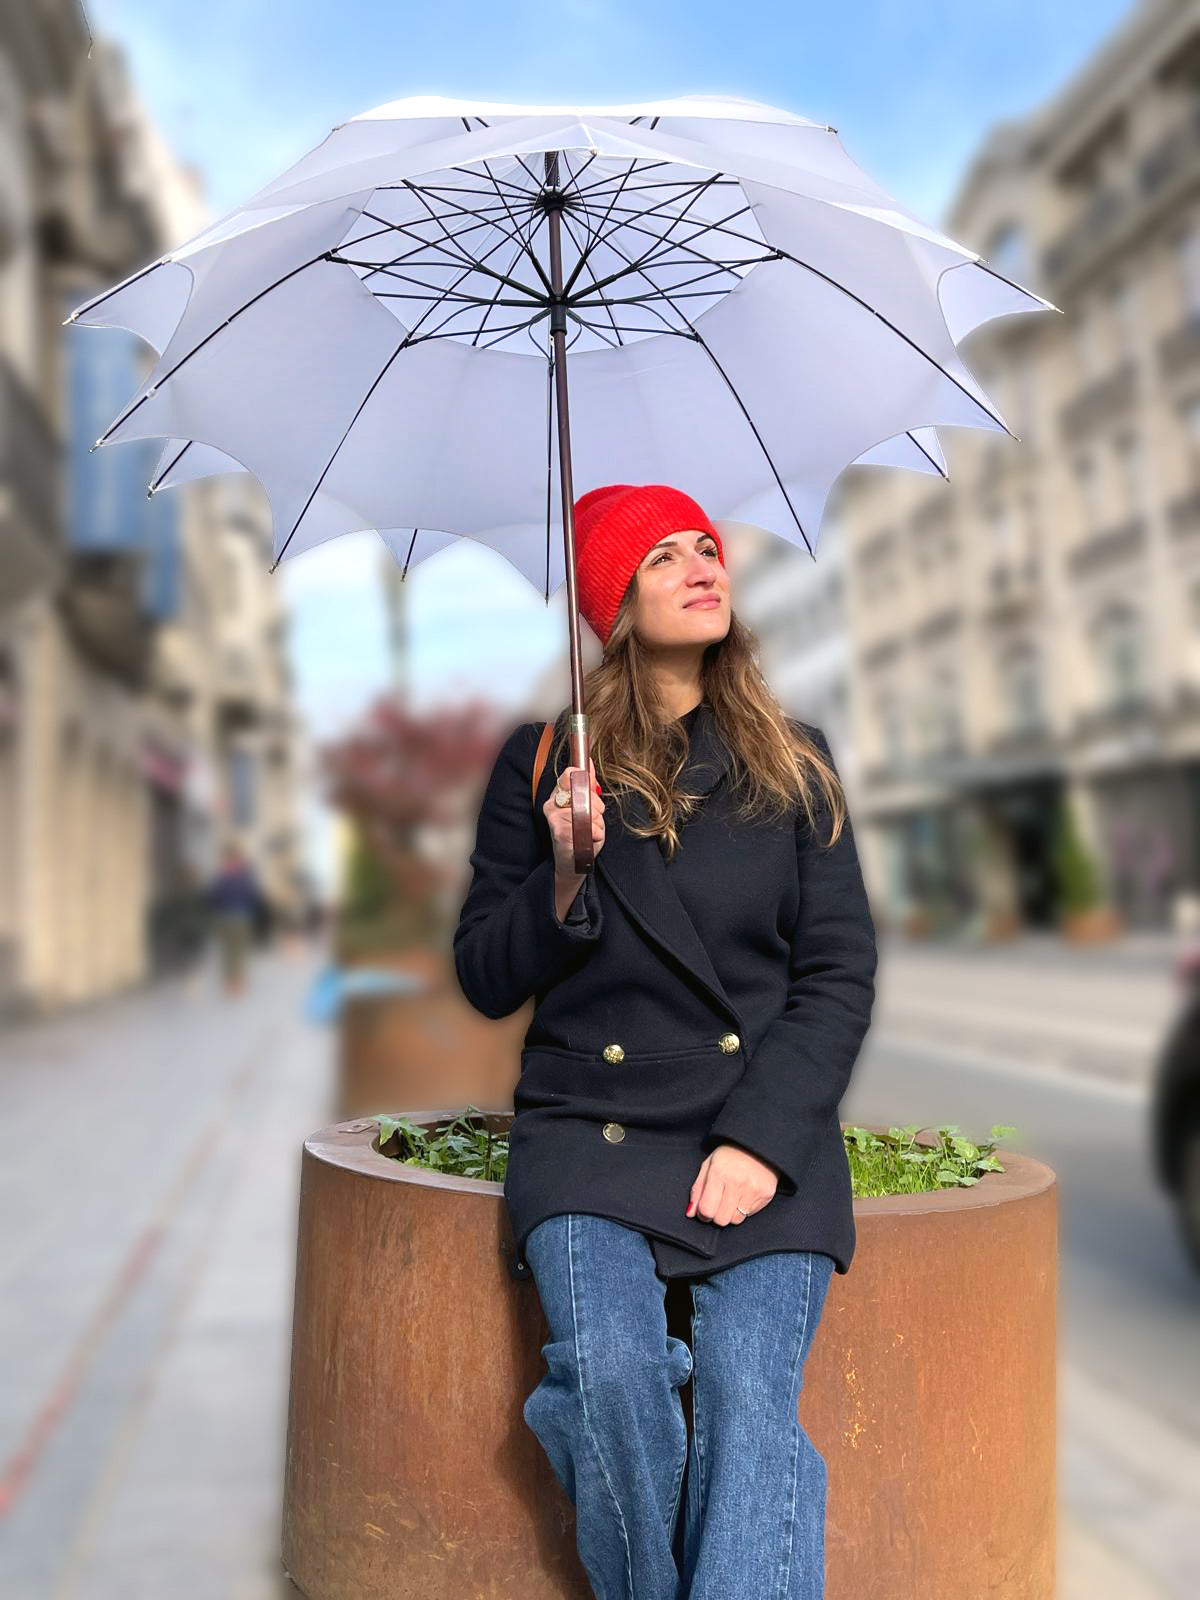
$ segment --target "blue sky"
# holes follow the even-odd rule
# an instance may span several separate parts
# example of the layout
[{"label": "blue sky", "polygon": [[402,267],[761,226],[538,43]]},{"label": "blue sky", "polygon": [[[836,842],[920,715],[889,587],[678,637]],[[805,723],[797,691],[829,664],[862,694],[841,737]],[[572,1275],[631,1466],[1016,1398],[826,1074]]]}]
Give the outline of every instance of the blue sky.
[{"label": "blue sky", "polygon": [[[835,125],[846,152],[895,197],[937,226],[980,139],[994,122],[1023,115],[1057,92],[1132,9],[1126,0],[1056,0],[1050,7],[1025,0],[860,0],[852,6],[782,0],[634,4],[631,0],[511,0],[501,6],[451,0],[418,8],[375,0],[204,0],[84,0],[91,27],[124,46],[140,96],[178,156],[202,170],[215,214],[227,211],[323,139],[334,124],[389,99],[422,93],[534,103],[601,102],[715,91],[765,101]],[[504,700],[517,704],[536,675],[566,647],[562,589],[550,607],[498,555],[465,542],[411,572],[411,656],[417,701],[504,684]],[[349,536],[281,566],[294,604],[296,661],[302,694],[318,731],[329,731],[356,711],[386,675],[385,631],[377,577],[381,542],[367,534]]]}]

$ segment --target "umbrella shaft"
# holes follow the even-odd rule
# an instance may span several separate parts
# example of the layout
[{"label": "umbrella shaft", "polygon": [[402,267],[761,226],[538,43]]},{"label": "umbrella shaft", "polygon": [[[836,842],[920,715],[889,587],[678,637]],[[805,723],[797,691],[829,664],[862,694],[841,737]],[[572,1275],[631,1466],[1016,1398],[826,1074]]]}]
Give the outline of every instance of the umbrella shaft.
[{"label": "umbrella shaft", "polygon": [[546,188],[551,192],[547,209],[552,300],[550,324],[553,354],[561,497],[562,504],[571,664],[574,764],[586,767],[586,722],[580,724],[573,719],[583,716],[582,689],[583,668],[578,616],[578,592],[575,555],[574,500],[569,419],[566,343],[566,308],[563,296],[563,272],[561,230],[561,200],[556,203],[558,184],[558,151],[544,153]]}]

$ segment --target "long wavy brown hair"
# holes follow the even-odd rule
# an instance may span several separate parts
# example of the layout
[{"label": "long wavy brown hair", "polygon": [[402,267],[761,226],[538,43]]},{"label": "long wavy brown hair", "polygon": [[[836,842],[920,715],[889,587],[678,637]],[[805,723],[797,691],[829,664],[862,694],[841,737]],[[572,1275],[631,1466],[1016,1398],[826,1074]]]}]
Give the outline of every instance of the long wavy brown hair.
[{"label": "long wavy brown hair", "polygon": [[[659,837],[669,860],[679,848],[679,829],[694,812],[701,798],[676,788],[687,754],[687,734],[661,701],[653,668],[653,653],[641,641],[635,629],[637,574],[622,599],[601,663],[584,676],[584,703],[588,711],[589,751],[606,796],[619,802],[622,792],[637,791],[645,801],[648,827],[627,823],[624,807],[620,807],[622,820],[637,837]],[[701,664],[701,688],[712,709],[715,727],[731,754],[730,782],[742,795],[738,815],[746,820],[780,816],[799,806],[815,833],[818,810],[830,816],[829,848],[838,839],[846,819],[846,802],[839,778],[819,748],[781,709],[760,671],[758,638],[732,613],[727,635],[707,648]],[[571,765],[569,723],[565,715],[560,719],[551,757],[556,774]]]}]

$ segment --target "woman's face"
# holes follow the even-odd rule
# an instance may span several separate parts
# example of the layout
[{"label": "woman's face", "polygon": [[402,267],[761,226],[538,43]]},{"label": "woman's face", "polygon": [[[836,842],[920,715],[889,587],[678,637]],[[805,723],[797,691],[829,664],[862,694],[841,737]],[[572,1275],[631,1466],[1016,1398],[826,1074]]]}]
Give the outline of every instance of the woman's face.
[{"label": "woman's face", "polygon": [[646,645],[659,648],[684,644],[707,644],[721,639],[728,633],[731,618],[728,574],[719,557],[716,541],[709,532],[686,531],[670,535],[648,551],[637,571],[637,632]]}]

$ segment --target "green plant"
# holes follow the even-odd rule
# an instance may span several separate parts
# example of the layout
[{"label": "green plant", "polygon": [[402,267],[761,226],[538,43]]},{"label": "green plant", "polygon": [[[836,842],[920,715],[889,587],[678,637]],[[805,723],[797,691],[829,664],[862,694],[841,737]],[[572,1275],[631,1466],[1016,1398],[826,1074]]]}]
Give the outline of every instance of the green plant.
[{"label": "green plant", "polygon": [[[990,1141],[978,1144],[962,1136],[956,1124],[936,1127],[937,1143],[919,1144],[916,1136],[928,1130],[917,1125],[889,1128],[883,1135],[855,1125],[842,1129],[851,1171],[853,1195],[862,1197],[929,1191],[944,1187],[974,1185],[985,1173],[1005,1170],[994,1153],[997,1140],[1017,1130],[1007,1125],[992,1125]],[[409,1165],[453,1175],[502,1182],[507,1168],[508,1137],[488,1127],[488,1113],[470,1105],[450,1122],[423,1128],[402,1114],[377,1113],[373,1119],[379,1123],[378,1146],[380,1153]]]},{"label": "green plant", "polygon": [[844,1142],[850,1162],[853,1193],[856,1198],[901,1193],[917,1193],[945,1187],[974,1185],[987,1172],[1005,1170],[994,1152],[997,1140],[1017,1130],[1009,1125],[992,1125],[990,1141],[978,1144],[964,1137],[957,1125],[938,1125],[936,1143],[917,1143],[917,1135],[930,1130],[914,1125],[891,1127],[883,1135],[855,1125],[843,1129]]},{"label": "green plant", "polygon": [[1101,900],[1101,888],[1097,868],[1078,828],[1074,808],[1064,795],[1056,815],[1053,859],[1060,909],[1067,914],[1091,910]]},{"label": "green plant", "polygon": [[502,1182],[507,1168],[508,1141],[506,1136],[494,1133],[485,1121],[479,1126],[472,1118],[486,1119],[488,1114],[471,1104],[449,1123],[423,1127],[403,1115],[379,1114],[374,1118],[379,1124],[378,1147],[381,1153],[409,1165],[453,1175]]}]

